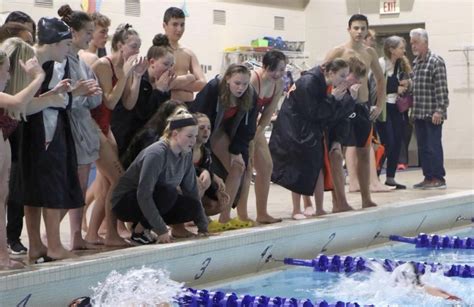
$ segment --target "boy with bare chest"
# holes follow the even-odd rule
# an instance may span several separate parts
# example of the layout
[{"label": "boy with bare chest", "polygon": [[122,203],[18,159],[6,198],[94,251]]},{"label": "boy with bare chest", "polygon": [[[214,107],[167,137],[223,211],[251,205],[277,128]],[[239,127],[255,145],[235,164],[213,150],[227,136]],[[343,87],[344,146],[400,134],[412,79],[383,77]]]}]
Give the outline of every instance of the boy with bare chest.
[{"label": "boy with bare chest", "polygon": [[176,80],[171,85],[171,98],[185,102],[190,102],[194,100],[194,92],[200,91],[206,83],[206,79],[196,56],[189,48],[184,47],[179,44],[179,41],[184,33],[185,27],[185,17],[184,13],[181,9],[174,7],[170,7],[165,11],[163,22],[163,27],[174,55],[175,59],[175,63],[174,70],[177,76]]},{"label": "boy with bare chest", "polygon": [[[374,49],[365,45],[364,40],[367,35],[368,29],[368,21],[366,16],[358,14],[354,14],[350,19],[348,23],[348,32],[350,36],[349,42],[337,47],[330,51],[326,57],[325,62],[329,62],[335,58],[340,57],[346,60],[354,56],[360,59],[372,72],[376,81],[377,87],[377,105],[370,110],[368,103],[369,97],[367,73],[361,80],[361,84],[358,89],[354,116],[351,121],[351,138],[343,145],[350,146],[356,146],[356,150],[358,163],[357,168],[357,174],[360,184],[360,189],[363,208],[377,206],[372,202],[369,188],[370,178],[370,147],[372,131],[372,121],[376,119],[380,114],[383,108],[383,103],[385,103],[385,82],[382,70],[378,61],[378,56]],[[342,168],[342,153],[341,144],[335,143],[330,150],[330,158],[334,164],[341,164],[341,167],[333,175],[334,179],[335,207],[341,211],[352,210],[346,200],[344,186],[339,184],[345,181],[339,180],[344,176]]]}]

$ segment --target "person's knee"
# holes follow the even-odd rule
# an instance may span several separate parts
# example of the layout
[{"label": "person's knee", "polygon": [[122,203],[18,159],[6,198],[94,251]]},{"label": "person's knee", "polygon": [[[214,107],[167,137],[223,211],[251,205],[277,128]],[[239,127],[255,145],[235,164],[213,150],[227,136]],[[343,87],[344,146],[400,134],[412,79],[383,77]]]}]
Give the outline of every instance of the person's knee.
[{"label": "person's knee", "polygon": [[204,197],[202,200],[202,204],[204,208],[206,216],[211,216],[216,215],[221,213],[224,207],[219,201],[217,201]]},{"label": "person's knee", "polygon": [[243,176],[246,168],[245,169],[245,165],[235,164],[233,164],[230,168],[229,173],[232,174],[240,176],[240,177]]},{"label": "person's knee", "polygon": [[210,178],[205,180],[202,183],[203,190],[205,191],[210,188],[210,187],[212,183],[211,179]]},{"label": "person's knee", "polygon": [[261,158],[257,160],[255,164],[255,168],[258,174],[264,174],[266,175],[271,174],[271,173],[273,169],[273,163],[271,157],[266,158],[262,156]]},{"label": "person's knee", "polygon": [[201,213],[202,208],[204,208],[202,203],[199,200],[191,198],[189,198],[186,200],[187,204],[187,210],[189,210],[187,216],[189,217],[186,219],[191,220],[197,216]]}]

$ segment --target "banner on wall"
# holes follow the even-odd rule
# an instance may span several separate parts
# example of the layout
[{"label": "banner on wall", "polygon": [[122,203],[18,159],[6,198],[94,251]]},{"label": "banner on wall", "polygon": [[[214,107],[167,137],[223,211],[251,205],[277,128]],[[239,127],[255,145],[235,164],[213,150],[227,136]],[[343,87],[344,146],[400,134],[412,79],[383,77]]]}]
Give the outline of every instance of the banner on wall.
[{"label": "banner on wall", "polygon": [[101,4],[102,4],[102,0],[82,0],[81,3],[82,10],[87,13],[100,12]]},{"label": "banner on wall", "polygon": [[399,14],[400,12],[400,3],[398,3],[402,0],[380,0],[380,15],[395,14]]}]

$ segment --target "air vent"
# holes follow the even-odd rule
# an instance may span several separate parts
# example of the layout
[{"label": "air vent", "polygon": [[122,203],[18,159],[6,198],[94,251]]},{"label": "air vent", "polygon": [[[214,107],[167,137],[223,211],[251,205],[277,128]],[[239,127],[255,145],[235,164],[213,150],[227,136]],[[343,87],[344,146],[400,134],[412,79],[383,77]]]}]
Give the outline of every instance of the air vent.
[{"label": "air vent", "polygon": [[34,3],[35,6],[40,7],[44,7],[49,8],[53,7],[53,0],[35,0]]},{"label": "air vent", "polygon": [[274,19],[274,30],[283,30],[285,29],[284,25],[284,21],[285,21],[284,17],[275,16]]},{"label": "air vent", "polygon": [[141,13],[140,2],[140,0],[125,0],[125,15],[127,16],[131,16],[140,17]]},{"label": "air vent", "polygon": [[226,23],[226,11],[222,10],[213,10],[213,24],[221,25],[225,25]]}]

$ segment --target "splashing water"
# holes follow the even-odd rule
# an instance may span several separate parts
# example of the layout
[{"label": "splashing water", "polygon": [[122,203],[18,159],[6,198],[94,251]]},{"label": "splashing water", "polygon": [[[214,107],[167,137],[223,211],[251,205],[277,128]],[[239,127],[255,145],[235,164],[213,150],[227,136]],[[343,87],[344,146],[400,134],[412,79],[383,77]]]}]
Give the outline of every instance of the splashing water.
[{"label": "splashing water", "polygon": [[131,269],[122,275],[116,271],[111,272],[103,283],[99,283],[97,287],[91,288],[94,292],[91,298],[92,305],[101,307],[116,306],[166,306],[176,301],[176,298],[184,293],[183,284],[170,279],[168,271],[160,269],[157,270],[143,266],[141,269]]},{"label": "splashing water", "polygon": [[[340,300],[345,301],[352,301],[363,302],[366,304],[375,304],[379,306],[442,306],[451,305],[460,303],[444,300],[443,298],[431,296],[424,291],[422,287],[416,284],[416,275],[411,265],[405,264],[398,267],[392,272],[385,271],[381,265],[377,263],[373,263],[371,273],[358,273],[348,276],[342,275],[338,282],[325,289],[326,294],[336,297]],[[463,293],[470,293],[469,285],[453,278],[446,277],[440,272],[432,273],[428,272],[420,276],[420,283],[428,285],[438,287],[454,294]],[[463,297],[465,303],[472,303],[473,297]]]}]

